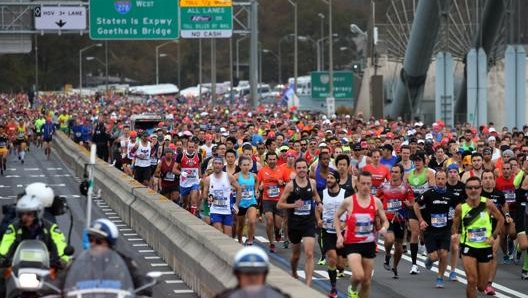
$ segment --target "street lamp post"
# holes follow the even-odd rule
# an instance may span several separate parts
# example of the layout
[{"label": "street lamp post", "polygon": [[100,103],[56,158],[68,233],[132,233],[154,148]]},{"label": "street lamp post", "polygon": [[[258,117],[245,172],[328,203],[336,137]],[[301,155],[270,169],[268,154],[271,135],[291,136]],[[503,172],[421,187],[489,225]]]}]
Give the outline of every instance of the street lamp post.
[{"label": "street lamp post", "polygon": [[[278,55],[274,52],[268,49],[262,49],[262,53],[266,53],[266,54],[268,53],[272,55],[276,58],[279,63],[280,59],[279,55]],[[279,80],[278,82],[279,84],[283,82],[280,81],[280,68],[278,71],[278,76]]]},{"label": "street lamp post", "polygon": [[297,88],[298,66],[298,11],[297,0],[288,0],[288,1],[294,8],[294,94],[297,95]]},{"label": "street lamp post", "polygon": [[324,23],[325,15],[322,13],[318,13],[318,17],[320,18],[321,34],[320,38],[317,42],[318,50],[320,58],[318,58],[317,65],[318,63],[318,68],[317,66],[318,71],[322,71],[320,70],[324,69],[324,47],[319,48],[319,40],[323,40],[325,35],[324,34]]},{"label": "street lamp post", "polygon": [[[317,40],[316,42],[318,50],[321,54],[321,71],[324,71],[325,67],[325,63],[324,45],[325,41],[329,39],[329,36],[325,36]],[[336,33],[334,33],[333,36],[334,38],[340,36]]]},{"label": "street lamp post", "polygon": [[334,95],[334,91],[333,72],[333,23],[332,25],[333,19],[333,0],[328,0],[328,4],[329,12],[328,11],[329,19],[329,35],[328,33],[329,39],[329,93],[328,97],[333,99]]},{"label": "street lamp post", "polygon": [[168,41],[157,46],[156,46],[155,50],[156,60],[156,85],[160,84],[159,83],[159,58],[160,54],[159,53],[159,49],[164,46],[171,43],[176,43],[179,41],[177,40],[170,40],[172,41]]},{"label": "street lamp post", "polygon": [[[92,56],[89,56],[84,58],[86,59],[84,60],[89,61],[96,61],[100,64],[105,68],[105,73],[107,68],[107,63],[106,63],[102,61],[96,57]],[[108,90],[108,78],[107,75],[105,79],[106,83],[105,89]]]},{"label": "street lamp post", "polygon": [[248,38],[248,35],[246,35],[236,40],[236,76],[239,80],[240,78],[239,59],[239,45],[240,41],[242,41]]},{"label": "street lamp post", "polygon": [[83,87],[82,76],[82,53],[93,47],[102,47],[102,43],[98,43],[96,44],[92,44],[88,46],[81,49],[80,48],[79,55],[79,98],[82,98],[82,91]]}]

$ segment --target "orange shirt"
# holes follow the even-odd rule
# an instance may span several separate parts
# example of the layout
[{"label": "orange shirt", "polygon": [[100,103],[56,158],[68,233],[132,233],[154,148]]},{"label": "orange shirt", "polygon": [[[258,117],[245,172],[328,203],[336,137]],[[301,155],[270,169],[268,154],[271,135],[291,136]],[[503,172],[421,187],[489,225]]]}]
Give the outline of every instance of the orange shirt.
[{"label": "orange shirt", "polygon": [[389,169],[385,166],[381,164],[380,164],[376,167],[372,164],[368,164],[362,168],[364,169],[362,170],[370,172],[372,175],[372,184],[373,188],[379,188],[384,181],[390,181],[391,178]]},{"label": "orange shirt", "polygon": [[294,179],[296,173],[294,167],[288,167],[287,163],[280,165],[279,168],[281,170],[283,179],[285,183],[286,183]]},{"label": "orange shirt", "polygon": [[275,169],[272,169],[268,166],[261,169],[258,173],[257,178],[260,187],[261,182],[263,185],[262,193],[263,195],[263,200],[268,200],[279,201],[283,186],[279,184],[279,180],[283,181],[283,173],[279,167],[275,167]]}]

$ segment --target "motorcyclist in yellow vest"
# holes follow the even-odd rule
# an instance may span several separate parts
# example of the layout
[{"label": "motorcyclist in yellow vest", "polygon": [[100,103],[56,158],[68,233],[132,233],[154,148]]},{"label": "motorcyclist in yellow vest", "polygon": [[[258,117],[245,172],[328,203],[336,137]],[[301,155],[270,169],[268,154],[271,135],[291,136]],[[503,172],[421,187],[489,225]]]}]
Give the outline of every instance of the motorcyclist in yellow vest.
[{"label": "motorcyclist in yellow vest", "polygon": [[[475,176],[469,178],[466,182],[465,189],[467,196],[466,202],[458,205],[455,211],[452,228],[453,242],[460,236],[460,249],[465,272],[467,277],[466,298],[477,298],[477,290],[484,291],[489,286],[488,281],[490,266],[490,261],[493,256],[492,247],[498,236],[504,224],[504,218],[493,202],[490,200],[480,196],[482,190],[481,179]],[[497,225],[492,232],[491,215],[497,220]],[[461,224],[461,233],[459,236],[459,224]]]},{"label": "motorcyclist in yellow vest", "polygon": [[[17,247],[23,240],[35,239],[43,241],[49,251],[51,267],[58,269],[64,268],[65,263],[69,260],[69,256],[64,255],[64,250],[67,245],[64,234],[60,230],[57,225],[43,218],[44,209],[41,201],[35,195],[24,195],[18,201],[16,207],[17,218],[10,224],[5,232],[0,245],[0,267],[9,267]],[[0,288],[4,287],[4,282],[0,280]],[[0,278],[3,278],[3,273]]]}]

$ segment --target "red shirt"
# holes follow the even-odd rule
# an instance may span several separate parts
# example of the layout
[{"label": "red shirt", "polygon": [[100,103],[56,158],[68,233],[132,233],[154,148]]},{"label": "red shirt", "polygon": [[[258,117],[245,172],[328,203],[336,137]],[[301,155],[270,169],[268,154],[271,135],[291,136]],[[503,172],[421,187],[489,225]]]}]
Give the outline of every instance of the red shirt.
[{"label": "red shirt", "polygon": [[496,189],[503,192],[505,196],[505,199],[506,203],[514,203],[516,198],[515,193],[515,187],[513,183],[514,179],[514,178],[513,174],[509,179],[503,178],[505,177],[501,175],[495,179],[496,185]]},{"label": "red shirt", "polygon": [[260,186],[261,182],[263,185],[262,196],[263,194],[263,200],[268,200],[279,201],[283,186],[279,184],[279,180],[283,180],[283,172],[277,165],[273,170],[269,166],[265,166],[258,172],[257,179]]},{"label": "red shirt", "polygon": [[373,194],[376,194],[377,189],[380,187],[382,183],[386,181],[390,181],[391,178],[389,169],[385,166],[381,164],[379,164],[376,168],[373,164],[368,164],[363,167],[364,172],[365,171],[369,171],[372,175],[372,180]]},{"label": "red shirt", "polygon": [[375,242],[376,239],[374,231],[374,222],[376,214],[376,205],[374,196],[370,195],[370,204],[366,207],[362,207],[357,200],[357,195],[355,194],[351,197],[352,203],[352,213],[348,215],[346,222],[346,228],[344,240],[344,243],[349,244],[364,243]]},{"label": "red shirt", "polygon": [[384,210],[385,210],[387,218],[391,221],[394,219],[394,221],[404,221],[403,216],[399,216],[398,213],[401,210],[406,206],[404,202],[406,200],[413,203],[414,199],[414,193],[412,189],[409,184],[403,182],[399,185],[394,185],[390,182],[385,182],[379,187],[377,191],[377,195],[382,201]]}]

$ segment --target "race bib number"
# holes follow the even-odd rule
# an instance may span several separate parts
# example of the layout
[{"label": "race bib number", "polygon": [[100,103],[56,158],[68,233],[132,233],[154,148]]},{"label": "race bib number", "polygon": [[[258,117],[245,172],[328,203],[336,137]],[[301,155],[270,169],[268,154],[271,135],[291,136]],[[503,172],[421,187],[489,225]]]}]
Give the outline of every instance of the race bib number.
[{"label": "race bib number", "polygon": [[327,232],[331,233],[335,233],[335,226],[333,220],[334,219],[327,219],[323,221],[323,227]]},{"label": "race bib number", "polygon": [[444,214],[431,214],[431,225],[436,228],[442,228],[447,226],[447,214],[443,213]]},{"label": "race bib number", "polygon": [[229,206],[229,202],[228,198],[224,198],[223,195],[224,195],[223,190],[213,190],[213,199],[214,197],[213,204],[217,207],[225,207]]},{"label": "race bib number", "polygon": [[77,137],[81,137],[82,135],[82,133],[80,132],[76,132],[75,135]]},{"label": "race bib number", "polygon": [[375,196],[377,193],[377,188],[374,186],[372,186],[371,189],[371,194]]},{"label": "race bib number", "polygon": [[486,241],[487,239],[486,231],[487,232],[486,228],[478,228],[474,229],[468,229],[467,234],[468,234],[468,238],[470,242],[481,243]]},{"label": "race bib number", "polygon": [[371,221],[365,222],[361,222],[357,221],[355,227],[355,232],[356,236],[365,236],[370,235],[373,231],[373,224]]},{"label": "race bib number", "polygon": [[514,203],[516,200],[516,196],[514,192],[504,192],[505,198],[505,202],[508,203]]},{"label": "race bib number", "polygon": [[310,214],[311,209],[312,205],[312,201],[310,200],[306,200],[308,201],[303,201],[303,205],[301,207],[297,208],[295,208],[294,213],[294,215],[302,216],[306,216]]},{"label": "race bib number", "polygon": [[0,142],[0,147],[6,147],[6,142]]},{"label": "race bib number", "polygon": [[448,214],[448,219],[451,220],[454,218],[455,210],[452,206],[451,208],[450,206]]},{"label": "race bib number", "polygon": [[269,186],[267,190],[268,194],[268,197],[273,198],[279,197],[280,195],[280,189],[278,185],[273,185],[275,186]]},{"label": "race bib number", "polygon": [[197,179],[198,177],[198,170],[196,169],[188,169],[186,170],[187,174],[187,178],[190,179]]},{"label": "race bib number", "polygon": [[389,199],[387,203],[387,212],[391,212],[392,213],[396,212],[401,209],[402,205],[402,203],[400,200],[396,199]]},{"label": "race bib number", "polygon": [[170,181],[171,182],[175,180],[176,175],[172,172],[167,172],[165,175],[164,179],[162,180],[166,181]]},{"label": "race bib number", "polygon": [[244,188],[241,194],[241,200],[244,201],[251,200],[252,198],[252,191],[248,190],[249,189]]}]

